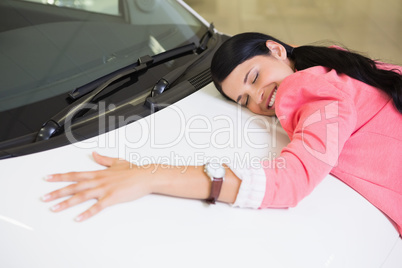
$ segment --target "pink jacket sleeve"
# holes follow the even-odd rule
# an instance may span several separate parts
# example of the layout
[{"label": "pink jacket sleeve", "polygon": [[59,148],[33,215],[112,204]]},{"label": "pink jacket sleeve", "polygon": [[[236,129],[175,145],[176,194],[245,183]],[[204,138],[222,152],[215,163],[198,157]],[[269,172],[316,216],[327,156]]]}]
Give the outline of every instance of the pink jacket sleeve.
[{"label": "pink jacket sleeve", "polygon": [[[234,205],[247,206],[247,199],[260,199],[260,208],[271,207],[293,207],[303,198],[310,193],[321,180],[336,166],[339,155],[345,143],[354,130],[356,123],[356,114],[352,100],[339,85],[330,82],[332,76],[337,76],[335,71],[328,72],[322,67],[317,67],[298,72],[290,76],[283,81],[278,90],[276,104],[276,112],[282,126],[288,134],[291,141],[282,151],[280,156],[271,162],[263,162],[260,170],[238,171],[234,170],[235,174],[239,173],[244,183],[249,186],[240,189],[238,196],[243,196]],[[263,197],[253,194],[261,191],[261,187],[265,187]],[[265,183],[261,183],[261,170],[265,176]],[[251,203],[256,204],[255,200]]]}]

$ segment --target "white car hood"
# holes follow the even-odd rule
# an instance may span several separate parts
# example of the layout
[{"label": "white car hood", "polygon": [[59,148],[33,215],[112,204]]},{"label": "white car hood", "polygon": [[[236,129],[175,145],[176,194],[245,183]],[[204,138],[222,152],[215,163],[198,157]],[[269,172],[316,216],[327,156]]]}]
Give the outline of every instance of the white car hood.
[{"label": "white car hood", "polygon": [[[106,209],[92,219],[79,224],[72,219],[91,205],[90,201],[59,213],[53,213],[48,208],[56,202],[45,203],[40,200],[41,195],[67,184],[61,183],[50,183],[43,180],[44,175],[61,172],[101,169],[90,157],[92,151],[115,157],[121,157],[139,164],[154,162],[179,165],[188,164],[201,165],[212,158],[225,161],[252,160],[266,156],[275,156],[289,140],[278,124],[276,131],[272,124],[267,129],[264,124],[276,120],[254,115],[223,99],[211,84],[210,85],[162,111],[119,129],[82,142],[43,152],[0,161],[0,267],[245,267],[380,267],[396,243],[400,243],[397,232],[386,217],[356,192],[330,175],[306,198],[296,208],[258,210],[233,208],[229,205],[220,203],[214,206],[208,206],[201,201],[151,195],[134,202],[117,205]],[[250,130],[245,135],[244,129]],[[266,143],[270,148],[263,148]]]}]

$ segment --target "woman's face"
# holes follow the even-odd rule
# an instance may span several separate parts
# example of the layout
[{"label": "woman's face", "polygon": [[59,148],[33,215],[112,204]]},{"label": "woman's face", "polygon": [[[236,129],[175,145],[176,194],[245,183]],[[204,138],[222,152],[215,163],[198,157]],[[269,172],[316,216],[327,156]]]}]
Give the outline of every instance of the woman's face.
[{"label": "woman's face", "polygon": [[291,63],[287,58],[285,48],[278,43],[271,41],[267,41],[267,45],[271,51],[270,55],[256,56],[248,60],[237,66],[221,84],[223,92],[230,98],[239,104],[246,107],[251,111],[257,114],[272,116],[275,115],[275,104],[276,90],[284,79],[288,76],[294,73],[293,67]]}]

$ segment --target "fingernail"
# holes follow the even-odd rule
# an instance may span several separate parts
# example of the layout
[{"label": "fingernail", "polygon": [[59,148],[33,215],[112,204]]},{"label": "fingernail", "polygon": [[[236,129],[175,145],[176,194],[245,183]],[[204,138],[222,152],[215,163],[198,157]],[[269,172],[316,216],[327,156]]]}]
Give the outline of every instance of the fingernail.
[{"label": "fingernail", "polygon": [[44,178],[45,181],[47,181],[53,178],[53,175],[46,175]]},{"label": "fingernail", "polygon": [[76,217],[75,220],[75,221],[79,222],[83,220],[83,215],[80,215]]},{"label": "fingernail", "polygon": [[46,194],[41,197],[42,201],[46,201],[50,199],[51,196],[48,194]]},{"label": "fingernail", "polygon": [[56,210],[60,209],[60,205],[58,204],[55,205],[50,208],[52,211],[58,211]]}]

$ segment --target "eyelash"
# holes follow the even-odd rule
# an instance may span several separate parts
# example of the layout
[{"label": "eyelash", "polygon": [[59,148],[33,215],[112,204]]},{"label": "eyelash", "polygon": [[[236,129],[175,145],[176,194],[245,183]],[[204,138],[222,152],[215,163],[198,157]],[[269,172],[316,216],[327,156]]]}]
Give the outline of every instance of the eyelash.
[{"label": "eyelash", "polygon": [[[242,106],[247,107],[249,99],[249,96],[247,96],[245,104]],[[257,79],[259,74],[257,73],[253,81],[252,82],[253,85],[255,83]]]},{"label": "eyelash", "polygon": [[257,73],[253,81],[252,82],[253,85],[255,83],[257,79],[259,74]]},{"label": "eyelash", "polygon": [[[257,73],[253,81],[252,82],[253,85],[255,83],[257,79],[259,74]],[[249,99],[249,97],[248,95],[245,103],[244,106],[247,107]]]}]

